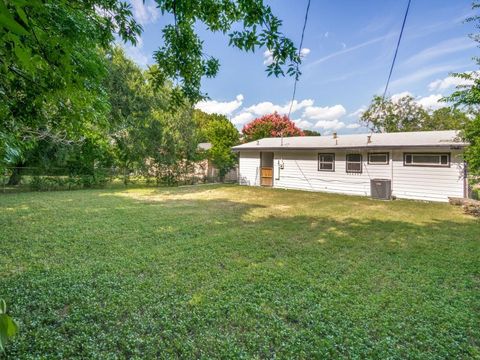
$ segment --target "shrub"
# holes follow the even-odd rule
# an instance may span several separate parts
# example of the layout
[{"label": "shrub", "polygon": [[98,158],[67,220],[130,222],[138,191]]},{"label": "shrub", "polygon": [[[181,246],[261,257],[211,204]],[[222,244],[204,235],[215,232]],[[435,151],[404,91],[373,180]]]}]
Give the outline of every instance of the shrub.
[{"label": "shrub", "polygon": [[33,176],[31,181],[29,185],[32,190],[37,191],[49,191],[60,190],[64,188],[66,184],[66,180],[60,177],[38,176]]},{"label": "shrub", "polygon": [[480,200],[480,188],[477,188],[472,190],[472,197],[473,199]]},{"label": "shrub", "polygon": [[480,201],[474,201],[476,202],[472,202],[466,203],[463,207],[463,209],[465,213],[476,217],[480,217]]}]

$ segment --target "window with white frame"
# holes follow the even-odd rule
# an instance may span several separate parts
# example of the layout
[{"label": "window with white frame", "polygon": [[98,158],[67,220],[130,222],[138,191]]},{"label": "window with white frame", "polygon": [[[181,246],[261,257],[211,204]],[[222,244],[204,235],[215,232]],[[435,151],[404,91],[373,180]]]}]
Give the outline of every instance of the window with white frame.
[{"label": "window with white frame", "polygon": [[362,173],[362,155],[360,154],[347,154],[346,157],[346,172],[349,173]]},{"label": "window with white frame", "polygon": [[388,165],[389,163],[389,153],[369,153],[368,156],[368,164],[375,165]]},{"label": "window with white frame", "polygon": [[335,170],[335,154],[331,153],[326,154],[326,153],[322,154],[318,154],[318,171],[327,171],[334,172]]},{"label": "window with white frame", "polygon": [[450,153],[404,153],[404,166],[416,166],[437,167],[450,167]]}]

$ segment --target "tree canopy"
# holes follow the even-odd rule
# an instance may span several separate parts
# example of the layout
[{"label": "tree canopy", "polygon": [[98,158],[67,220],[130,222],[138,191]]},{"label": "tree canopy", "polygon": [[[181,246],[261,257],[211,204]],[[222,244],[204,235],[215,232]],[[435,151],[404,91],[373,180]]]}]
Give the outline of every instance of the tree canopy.
[{"label": "tree canopy", "polygon": [[382,96],[374,96],[371,103],[365,112],[361,115],[361,123],[374,132],[390,132],[413,131],[420,130],[422,125],[428,117],[428,113],[419,105],[415,102],[413,97],[407,96],[401,98],[395,101],[388,99],[383,100]]},{"label": "tree canopy", "polygon": [[[5,0],[0,2],[0,167],[15,166],[19,173],[11,177],[12,182],[18,181],[21,169],[27,166],[44,167],[67,167],[70,172],[95,173],[99,167],[122,167],[127,174],[129,169],[143,169],[147,158],[158,179],[174,178],[195,158],[198,130],[192,115],[193,104],[205,97],[201,90],[201,78],[215,76],[219,70],[219,61],[204,51],[204,45],[197,28],[204,25],[208,31],[224,34],[229,45],[247,52],[263,47],[271,51],[273,61],[267,68],[267,74],[277,76],[286,75],[299,76],[298,65],[301,60],[292,41],[282,34],[280,21],[263,1],[241,0],[212,1],[208,0],[155,0],[164,17],[165,24],[161,32],[161,45],[154,54],[156,64],[145,71],[124,56],[123,52],[114,45],[115,40],[135,44],[143,29],[134,19],[130,3],[116,0]],[[238,141],[238,131],[223,119],[215,119],[203,131],[211,138],[214,145],[209,154],[223,172],[232,165],[233,155],[225,149]]]},{"label": "tree canopy", "polygon": [[272,114],[265,115],[252,121],[244,126],[242,130],[244,141],[251,141],[267,137],[277,137],[304,136],[304,132],[296,126],[294,122],[289,119],[287,115],[281,115],[276,112]]},{"label": "tree canopy", "polygon": [[212,147],[206,152],[206,157],[212,161],[212,162],[219,171],[220,178],[224,177],[228,171],[234,167],[237,159],[231,148],[239,143],[239,133],[238,131],[228,118],[223,115],[215,114],[207,114],[199,110],[195,110],[195,119],[198,130],[199,141],[211,143]]},{"label": "tree canopy", "polygon": [[[457,89],[449,96],[445,100],[453,103],[456,108],[463,109],[469,113],[473,119],[465,124],[463,128],[463,136],[470,144],[465,153],[465,158],[469,167],[469,172],[472,176],[472,182],[479,182],[480,170],[480,81],[479,70],[471,72],[452,74],[452,76],[465,80],[465,84],[457,86]],[[472,7],[476,13],[465,20],[474,24],[476,29],[480,29],[480,15],[478,15],[478,9],[480,9],[480,2],[474,1]],[[475,33],[470,35],[473,41],[480,43],[480,33]],[[476,57],[475,60],[477,66],[480,65],[480,58]]]},{"label": "tree canopy", "polygon": [[304,129],[303,132],[305,136],[321,136],[320,132],[313,130]]},{"label": "tree canopy", "polygon": [[465,113],[458,109],[446,106],[429,113],[422,106],[418,104],[412,96],[408,95],[395,100],[389,99],[384,100],[379,96],[375,96],[370,105],[361,117],[361,123],[374,132],[391,132],[414,131],[443,130],[460,130],[470,121]]},{"label": "tree canopy", "polygon": [[[157,84],[163,84],[168,80],[178,81],[180,87],[175,89],[172,96],[177,100],[184,94],[193,104],[204,97],[200,89],[202,77],[214,77],[218,72],[220,64],[218,59],[204,52],[204,44],[197,31],[200,24],[204,25],[209,31],[222,33],[228,36],[228,44],[243,51],[254,51],[261,47],[267,47],[272,54],[272,63],[267,66],[267,74],[277,76],[287,74],[295,76],[299,75],[298,65],[301,59],[293,42],[279,31],[283,22],[274,15],[271,8],[262,1],[242,0],[213,1],[209,0],[156,0],[156,4],[166,19],[166,25],[161,29],[162,45],[153,53],[158,67],[154,77]],[[28,68],[29,59],[33,60],[30,71],[46,65],[53,68],[59,76],[68,74],[80,68],[91,69],[88,64],[94,60],[86,53],[93,50],[96,46],[85,46],[85,41],[94,42],[104,48],[114,40],[113,34],[117,33],[125,41],[135,42],[142,29],[132,16],[130,5],[122,1],[110,0],[29,0],[9,0],[1,3],[0,32],[0,44],[5,51],[1,55],[7,55],[4,64],[9,71],[33,80],[32,74],[17,71],[15,64],[19,63]],[[76,61],[82,61],[83,67],[72,66]]]}]

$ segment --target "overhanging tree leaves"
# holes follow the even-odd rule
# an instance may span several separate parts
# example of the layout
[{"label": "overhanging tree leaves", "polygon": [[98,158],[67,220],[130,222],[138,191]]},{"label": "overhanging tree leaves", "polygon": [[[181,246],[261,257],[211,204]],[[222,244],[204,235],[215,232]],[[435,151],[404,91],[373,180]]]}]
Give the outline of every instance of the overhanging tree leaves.
[{"label": "overhanging tree leaves", "polygon": [[[96,131],[99,126],[105,126],[105,116],[108,106],[101,82],[106,73],[102,55],[98,48],[106,48],[113,40],[114,31],[125,40],[135,42],[136,37],[140,32],[140,27],[134,22],[129,6],[124,3],[108,0],[85,1],[55,0],[1,0],[0,5],[0,132],[0,153],[19,153],[13,164],[21,166],[24,155],[37,141],[46,140],[59,143],[78,141]],[[9,158],[3,157],[0,161],[4,166]]]},{"label": "overhanging tree leaves", "polygon": [[[133,18],[129,4],[116,0],[0,0],[0,146],[1,164],[11,164],[22,165],[22,157],[31,145],[40,139],[59,142],[79,141],[99,127],[108,127],[108,99],[102,86],[102,80],[106,73],[103,55],[99,49],[107,49],[114,39],[115,32],[122,40],[134,43],[142,30]],[[204,53],[202,40],[198,36],[196,27],[203,24],[210,31],[228,35],[230,45],[245,51],[253,51],[261,47],[267,47],[272,53],[273,62],[267,67],[268,74],[277,76],[287,74],[299,77],[298,65],[301,60],[292,41],[280,32],[281,22],[272,12],[271,8],[261,0],[156,0],[158,7],[164,15],[172,15],[173,20],[162,29],[163,44],[154,55],[158,65],[152,73],[152,83],[162,88],[169,79],[181,85],[173,88],[168,92],[173,104],[182,105],[185,94],[192,105],[205,96],[200,91],[201,78],[215,76],[219,68],[218,60]]]},{"label": "overhanging tree leaves", "polygon": [[202,24],[210,31],[227,34],[229,38],[229,45],[244,51],[254,51],[261,47],[267,47],[272,53],[273,62],[267,68],[268,74],[278,76],[286,74],[295,76],[299,76],[298,65],[301,61],[296,48],[291,40],[283,35],[280,30],[282,23],[272,12],[271,8],[261,0],[155,0],[163,14],[173,14],[173,24],[167,25],[162,29],[163,45],[153,54],[160,70],[157,74],[157,82],[162,83],[166,79],[171,79],[179,82],[184,93],[191,102],[195,103],[204,97],[200,90],[200,86],[202,77],[214,77],[219,71],[219,61],[203,51],[203,42],[199,37],[195,28]]},{"label": "overhanging tree leaves", "polygon": [[0,353],[5,353],[5,348],[9,340],[17,334],[18,330],[18,325],[12,317],[7,314],[7,307],[5,301],[2,299],[0,299]]},{"label": "overhanging tree leaves", "polygon": [[[453,76],[463,79],[466,83],[457,87],[455,92],[444,100],[453,102],[456,107],[466,109],[474,117],[473,120],[465,124],[463,131],[463,137],[471,144],[465,151],[465,160],[467,161],[469,173],[472,175],[471,180],[478,183],[480,174],[480,75],[478,69],[477,71],[455,74]],[[480,29],[480,16],[477,11],[480,9],[480,2],[474,1],[472,5],[472,9],[477,12],[476,14],[466,19],[467,22],[472,22],[477,30]],[[470,34],[470,36],[475,42],[480,43],[480,33]],[[477,65],[480,65],[480,58],[474,58]]]}]

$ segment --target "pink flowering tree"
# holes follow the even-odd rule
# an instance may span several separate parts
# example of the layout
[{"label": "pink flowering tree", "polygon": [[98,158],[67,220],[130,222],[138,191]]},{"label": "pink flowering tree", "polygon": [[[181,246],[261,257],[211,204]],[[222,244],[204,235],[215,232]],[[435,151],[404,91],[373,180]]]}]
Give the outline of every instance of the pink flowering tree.
[{"label": "pink flowering tree", "polygon": [[267,137],[279,137],[304,136],[303,131],[296,126],[294,122],[289,119],[286,115],[281,115],[275,112],[275,113],[263,116],[252,121],[244,126],[242,130],[244,137],[244,141],[248,142]]}]

